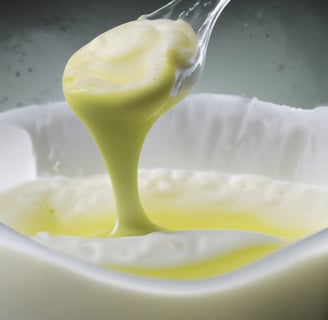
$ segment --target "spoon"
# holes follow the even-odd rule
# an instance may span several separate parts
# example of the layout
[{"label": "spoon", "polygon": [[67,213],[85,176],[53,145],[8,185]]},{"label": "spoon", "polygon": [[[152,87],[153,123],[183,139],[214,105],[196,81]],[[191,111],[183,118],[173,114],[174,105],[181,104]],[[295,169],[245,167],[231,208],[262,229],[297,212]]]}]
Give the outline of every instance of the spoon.
[{"label": "spoon", "polygon": [[142,16],[141,18],[153,20],[154,19],[170,19],[174,20],[181,19],[185,21],[193,28],[197,35],[199,40],[197,53],[190,67],[177,74],[176,81],[171,93],[172,96],[176,96],[180,91],[191,89],[197,82],[202,74],[204,68],[207,50],[211,33],[218,18],[231,0],[173,0],[162,7],[148,14]]}]

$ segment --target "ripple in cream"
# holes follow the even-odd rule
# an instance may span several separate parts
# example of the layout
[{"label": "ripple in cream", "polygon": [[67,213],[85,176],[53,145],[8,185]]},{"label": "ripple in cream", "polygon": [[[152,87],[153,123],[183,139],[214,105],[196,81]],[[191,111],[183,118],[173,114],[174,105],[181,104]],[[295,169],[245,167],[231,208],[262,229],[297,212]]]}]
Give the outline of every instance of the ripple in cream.
[{"label": "ripple in cream", "polygon": [[[116,217],[115,203],[111,186],[106,175],[72,179],[61,177],[40,179],[20,186],[0,194],[0,206],[3,212],[13,212],[9,214],[0,214],[1,221],[30,236],[38,242],[51,248],[83,260],[100,266],[142,275],[162,278],[187,279],[212,277],[229,272],[246,265],[300,238],[315,232],[328,222],[326,211],[328,204],[328,191],[324,188],[273,180],[266,177],[251,175],[231,175],[214,172],[160,169],[139,170],[139,181],[141,198],[152,220],[162,226],[176,232],[170,233],[159,232],[143,236],[120,238],[111,238],[103,237],[109,226],[114,226]],[[315,208],[315,217],[308,212],[309,208]],[[15,202],[15,210],[9,210]]]}]

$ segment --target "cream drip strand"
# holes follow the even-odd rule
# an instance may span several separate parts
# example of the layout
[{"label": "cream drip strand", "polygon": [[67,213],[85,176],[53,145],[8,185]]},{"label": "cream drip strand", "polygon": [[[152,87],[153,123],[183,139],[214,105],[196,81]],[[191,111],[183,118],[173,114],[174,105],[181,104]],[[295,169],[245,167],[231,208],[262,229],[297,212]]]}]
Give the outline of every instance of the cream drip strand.
[{"label": "cream drip strand", "polygon": [[150,221],[140,203],[137,180],[138,161],[143,143],[150,128],[158,118],[186,95],[187,91],[181,91],[176,96],[172,95],[173,88],[178,75],[191,66],[197,51],[198,39],[192,28],[185,21],[164,19],[154,20],[139,19],[122,25],[106,32],[93,40],[74,54],[67,63],[63,78],[63,87],[65,96],[71,107],[88,128],[100,149],[108,170],[113,186],[116,201],[117,213],[117,222],[112,234],[116,236],[137,235],[162,230]]}]

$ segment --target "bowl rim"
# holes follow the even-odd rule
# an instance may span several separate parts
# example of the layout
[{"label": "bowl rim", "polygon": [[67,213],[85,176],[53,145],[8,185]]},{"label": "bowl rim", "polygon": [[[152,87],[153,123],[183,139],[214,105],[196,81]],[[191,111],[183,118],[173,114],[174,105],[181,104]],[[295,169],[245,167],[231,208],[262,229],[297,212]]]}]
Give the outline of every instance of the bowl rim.
[{"label": "bowl rim", "polygon": [[259,279],[264,278],[273,274],[292,267],[307,260],[310,256],[312,258],[324,255],[328,255],[328,228],[288,245],[257,261],[235,271],[222,275],[205,279],[189,280],[166,280],[133,275],[118,271],[106,269],[96,265],[83,261],[42,245],[19,233],[5,225],[0,223],[0,244],[17,252],[35,258],[39,259],[100,283],[112,286],[124,288],[129,290],[147,293],[166,295],[180,295],[189,296],[228,290]]}]

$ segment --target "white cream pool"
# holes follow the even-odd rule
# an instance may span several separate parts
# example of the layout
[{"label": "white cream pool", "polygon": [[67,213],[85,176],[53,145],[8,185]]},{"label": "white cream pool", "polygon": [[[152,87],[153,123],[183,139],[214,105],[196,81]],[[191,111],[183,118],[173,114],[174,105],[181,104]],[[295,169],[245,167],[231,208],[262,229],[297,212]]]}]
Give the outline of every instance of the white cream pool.
[{"label": "white cream pool", "polygon": [[[9,228],[20,229],[21,220],[33,219],[34,208],[46,204],[55,210],[58,220],[70,223],[89,212],[114,211],[110,187],[103,174],[105,170],[88,134],[73,116],[65,103],[59,103],[14,110],[0,115],[1,146],[0,153],[0,221],[5,224],[1,226],[0,249],[1,262],[0,315],[3,320],[38,319],[198,319],[304,319],[325,320],[327,315],[328,283],[326,272],[328,265],[328,235],[325,230],[328,225],[328,174],[324,169],[328,159],[326,122],[328,115],[327,107],[305,111],[237,97],[204,94],[189,97],[176,108],[163,117],[153,129],[144,149],[139,176],[143,202],[148,212],[160,205],[168,210],[179,207],[180,212],[196,216],[202,208],[224,210],[229,214],[251,214],[275,227],[272,235],[257,234],[255,230],[231,230],[228,225],[223,225],[223,230],[177,232],[170,235],[160,233],[132,239],[84,239],[38,233],[29,238]],[[220,254],[249,243],[279,242],[289,240],[293,243],[256,263],[230,273],[208,279],[189,281],[160,280],[134,276],[103,268],[103,266],[116,264],[145,266],[179,264]],[[91,193],[95,189],[103,191]]]}]

